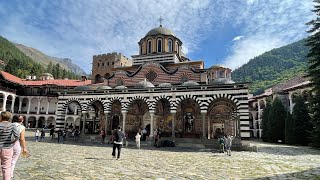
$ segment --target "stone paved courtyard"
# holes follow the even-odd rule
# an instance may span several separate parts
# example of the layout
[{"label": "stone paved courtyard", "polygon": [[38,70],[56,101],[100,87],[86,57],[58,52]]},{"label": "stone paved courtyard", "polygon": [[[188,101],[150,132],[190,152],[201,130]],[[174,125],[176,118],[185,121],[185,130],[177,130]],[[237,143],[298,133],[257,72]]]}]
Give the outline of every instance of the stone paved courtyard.
[{"label": "stone paved courtyard", "polygon": [[113,159],[111,156],[112,149],[110,145],[88,144],[76,144],[67,141],[66,144],[58,144],[54,141],[46,140],[49,142],[35,142],[31,141],[33,133],[28,132],[28,146],[32,156],[28,159],[20,157],[15,174],[15,179],[65,179],[69,180],[84,179],[264,179],[268,178],[275,179],[320,179],[320,151],[306,147],[302,147],[256,143],[259,147],[259,152],[234,152],[230,157],[213,151],[209,149],[159,148],[147,148],[139,150],[133,147],[123,148],[120,160]]}]

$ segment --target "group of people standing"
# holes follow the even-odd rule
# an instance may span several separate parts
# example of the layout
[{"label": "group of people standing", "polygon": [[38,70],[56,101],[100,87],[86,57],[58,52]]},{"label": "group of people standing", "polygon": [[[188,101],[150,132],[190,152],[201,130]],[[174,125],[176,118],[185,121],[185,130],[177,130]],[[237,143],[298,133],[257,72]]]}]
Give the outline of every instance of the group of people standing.
[{"label": "group of people standing", "polygon": [[[2,176],[4,180],[9,180],[14,177],[13,176],[14,168],[20,154],[28,154],[25,138],[25,127],[23,124],[24,120],[24,116],[19,115],[12,116],[11,112],[5,111],[1,112],[0,119],[0,156],[2,172]],[[12,123],[10,122],[11,118],[12,118]]]},{"label": "group of people standing", "polygon": [[226,150],[227,154],[227,155],[231,156],[231,152],[232,140],[232,136],[230,135],[226,135],[228,136],[221,136],[218,138],[218,142],[220,147],[220,153],[224,153]]}]

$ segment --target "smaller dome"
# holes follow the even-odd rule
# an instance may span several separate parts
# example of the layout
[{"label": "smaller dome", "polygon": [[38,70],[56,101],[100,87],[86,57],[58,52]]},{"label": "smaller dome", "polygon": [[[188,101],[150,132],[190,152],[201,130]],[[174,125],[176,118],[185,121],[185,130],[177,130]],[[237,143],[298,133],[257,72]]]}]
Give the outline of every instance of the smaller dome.
[{"label": "smaller dome", "polygon": [[78,86],[73,89],[76,91],[90,91],[98,89],[97,88],[97,86]]},{"label": "smaller dome", "polygon": [[191,86],[197,86],[200,84],[194,81],[188,81],[186,82],[185,82],[181,85],[184,86],[188,87]]},{"label": "smaller dome", "polygon": [[145,79],[145,80],[138,83],[135,87],[138,88],[150,88],[155,87],[153,84]]},{"label": "smaller dome", "polygon": [[159,87],[169,87],[167,88],[174,86],[172,84],[168,83],[162,83],[157,86]]},{"label": "smaller dome", "polygon": [[48,73],[44,73],[41,75],[46,76],[54,76],[52,74]]},{"label": "smaller dome", "polygon": [[228,78],[216,78],[218,79],[214,79],[211,83],[212,84],[232,84],[236,83],[232,80]]},{"label": "smaller dome", "polygon": [[118,89],[122,90],[123,89],[127,89],[127,87],[122,85],[118,86],[117,86],[113,89]]},{"label": "smaller dome", "polygon": [[109,86],[100,86],[96,89],[99,90],[108,90],[113,89]]},{"label": "smaller dome", "polygon": [[156,35],[160,34],[165,35],[170,35],[175,36],[173,32],[169,29],[165,28],[161,26],[150,30],[146,35],[146,36],[151,35]]}]

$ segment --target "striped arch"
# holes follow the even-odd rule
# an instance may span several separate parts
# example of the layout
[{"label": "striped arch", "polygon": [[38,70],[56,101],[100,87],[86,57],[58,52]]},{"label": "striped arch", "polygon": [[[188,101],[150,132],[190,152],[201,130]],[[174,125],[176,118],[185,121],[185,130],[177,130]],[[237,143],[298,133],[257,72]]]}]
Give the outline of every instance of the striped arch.
[{"label": "striped arch", "polygon": [[174,104],[174,108],[176,109],[179,103],[180,104],[183,100],[188,99],[192,99],[196,101],[199,105],[199,106],[201,110],[201,105],[202,103],[200,99],[198,99],[198,97],[193,95],[187,94],[189,95],[180,96],[182,97],[177,98],[176,102]]},{"label": "striped arch", "polygon": [[170,109],[171,111],[174,107],[174,103],[170,97],[163,95],[155,97],[153,102],[152,102],[150,110],[155,110],[156,106],[156,105],[161,99],[165,99],[169,101],[170,105]]},{"label": "striped arch", "polygon": [[238,111],[240,107],[240,102],[235,98],[231,95],[229,94],[217,94],[213,95],[213,97],[210,97],[205,104],[204,102],[203,105],[205,105],[204,108],[205,106],[207,111],[212,102],[216,100],[216,99],[223,98],[231,100],[236,106],[237,110]]},{"label": "striped arch", "polygon": [[119,101],[121,104],[122,111],[124,108],[124,104],[126,103],[124,103],[122,98],[118,97],[114,97],[110,99],[109,102],[106,103],[106,111],[111,111],[112,104],[116,101]]},{"label": "striped arch", "polygon": [[66,104],[65,102],[62,108],[64,111],[70,103],[74,102],[78,102],[80,106],[81,112],[84,112],[86,109],[86,105],[82,103],[81,102],[79,99],[75,98],[72,98],[68,100],[67,99]]},{"label": "striped arch", "polygon": [[107,109],[107,103],[99,98],[93,98],[89,100],[86,105],[85,111],[87,111],[89,106],[93,104],[94,102],[98,101],[102,103],[103,107],[103,111],[106,111]]},{"label": "striped arch", "polygon": [[149,100],[148,102],[148,99],[144,97],[140,96],[136,96],[134,97],[129,99],[127,104],[126,102],[125,106],[125,109],[128,110],[128,108],[132,103],[134,101],[138,99],[140,99],[144,101],[148,106],[149,110],[151,110],[152,104]]}]

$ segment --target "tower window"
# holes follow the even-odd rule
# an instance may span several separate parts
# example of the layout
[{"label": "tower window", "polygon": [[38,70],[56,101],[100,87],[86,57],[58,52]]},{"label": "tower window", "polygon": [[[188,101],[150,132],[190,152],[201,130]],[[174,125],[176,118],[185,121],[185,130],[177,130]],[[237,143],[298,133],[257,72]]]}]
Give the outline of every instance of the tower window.
[{"label": "tower window", "polygon": [[170,38],[168,41],[168,51],[171,52],[173,51],[172,42],[172,40]]},{"label": "tower window", "polygon": [[109,66],[109,62],[107,62],[107,66]]},{"label": "tower window", "polygon": [[152,43],[151,40],[148,40],[147,53],[150,54],[151,52],[152,47]]},{"label": "tower window", "polygon": [[158,39],[157,42],[157,52],[162,52],[162,39]]},{"label": "tower window", "polygon": [[97,66],[99,67],[100,65],[98,62]]}]

